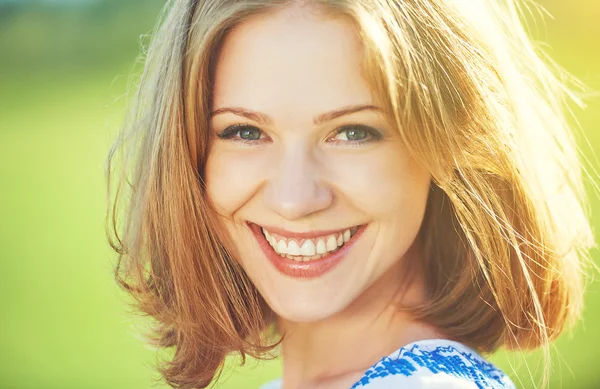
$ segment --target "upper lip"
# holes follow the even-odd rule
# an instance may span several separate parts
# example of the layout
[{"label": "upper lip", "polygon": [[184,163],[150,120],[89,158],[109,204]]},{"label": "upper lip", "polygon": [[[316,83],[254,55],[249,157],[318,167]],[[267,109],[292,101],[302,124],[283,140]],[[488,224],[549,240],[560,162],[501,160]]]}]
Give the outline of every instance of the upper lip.
[{"label": "upper lip", "polygon": [[330,235],[339,233],[349,229],[353,228],[354,226],[338,229],[326,230],[316,230],[305,232],[294,232],[290,231],[280,228],[272,226],[259,225],[255,223],[258,226],[263,228],[269,232],[277,235],[282,237],[296,239],[310,239]]}]

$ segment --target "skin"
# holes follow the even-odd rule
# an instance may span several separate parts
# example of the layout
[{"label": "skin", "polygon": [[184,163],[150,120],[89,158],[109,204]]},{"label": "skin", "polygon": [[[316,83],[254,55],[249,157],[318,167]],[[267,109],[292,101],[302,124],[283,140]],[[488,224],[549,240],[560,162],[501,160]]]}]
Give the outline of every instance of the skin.
[{"label": "skin", "polygon": [[[205,173],[208,195],[222,217],[222,222],[235,245],[234,249],[243,268],[277,316],[279,329],[287,334],[282,349],[284,364],[283,380],[285,389],[306,388],[349,388],[372,364],[402,346],[416,340],[440,337],[439,331],[417,322],[397,307],[398,303],[409,305],[423,302],[424,288],[418,273],[405,280],[403,266],[408,261],[419,261],[420,247],[416,238],[423,219],[431,176],[410,157],[362,75],[362,48],[352,23],[346,19],[329,17],[307,7],[291,6],[286,9],[249,17],[228,35],[218,56],[214,84],[213,115],[210,123],[212,138]],[[305,280],[280,274],[262,252],[248,226],[247,221],[264,226],[274,226],[295,232],[340,229],[367,224],[367,229],[340,264],[320,277]],[[343,126],[358,124],[375,129],[381,135],[380,139],[366,137],[364,142],[350,141],[351,135]],[[319,121],[314,119],[326,113],[356,106],[374,107]],[[246,125],[244,134],[238,132],[225,140],[218,136],[231,125]],[[232,107],[254,112],[269,119],[263,123],[258,117],[226,110]],[[259,138],[248,140],[248,133]]]}]

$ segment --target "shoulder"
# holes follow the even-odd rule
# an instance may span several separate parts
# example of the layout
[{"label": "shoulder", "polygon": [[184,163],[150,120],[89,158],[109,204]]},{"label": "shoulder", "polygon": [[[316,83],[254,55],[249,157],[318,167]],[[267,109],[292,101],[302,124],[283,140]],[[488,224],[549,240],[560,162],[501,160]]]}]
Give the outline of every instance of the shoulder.
[{"label": "shoulder", "polygon": [[431,389],[514,389],[514,385],[504,373],[473,350],[459,343],[445,340],[427,340],[413,343],[403,347],[390,355],[384,358],[367,370],[363,376],[351,389],[392,389],[397,388],[418,389],[422,388]]},{"label": "shoulder", "polygon": [[282,387],[282,382],[281,378],[277,378],[279,379],[276,379],[267,383],[263,384],[259,389],[281,389]]}]

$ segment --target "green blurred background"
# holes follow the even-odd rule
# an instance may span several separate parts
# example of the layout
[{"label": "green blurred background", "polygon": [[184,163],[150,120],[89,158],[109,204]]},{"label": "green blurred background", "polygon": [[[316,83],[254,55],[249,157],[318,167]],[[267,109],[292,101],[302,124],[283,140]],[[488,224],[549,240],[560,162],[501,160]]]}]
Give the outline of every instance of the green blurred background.
[{"label": "green blurred background", "polygon": [[[112,273],[115,257],[109,248],[104,233],[105,192],[104,177],[104,158],[123,117],[128,80],[141,66],[134,64],[144,34],[150,33],[163,2],[156,0],[80,0],[12,1],[0,0],[0,246],[2,255],[0,265],[1,339],[0,388],[150,388],[159,376],[150,369],[156,353],[142,342],[138,333],[144,322],[128,314],[122,295],[113,281]],[[556,18],[536,23],[531,30],[536,39],[546,42],[549,54],[594,90],[600,92],[600,0],[541,0],[541,4]],[[550,388],[600,389],[600,282],[591,281],[587,296],[584,320],[571,335],[562,336],[552,353],[554,362]],[[222,388],[254,388],[280,374],[280,362],[250,363],[233,371],[236,361],[232,359],[218,386]],[[600,98],[591,97],[586,110],[576,110],[576,115],[589,141],[580,144],[592,167],[599,169],[594,154],[600,152]],[[500,353],[493,359],[511,374],[520,387],[531,387],[529,369],[536,376],[538,358],[535,354],[524,361],[519,356]],[[592,198],[595,232],[600,225],[600,202],[597,196]],[[596,250],[593,257],[600,264],[600,256]],[[154,387],[167,388],[159,381]]]}]

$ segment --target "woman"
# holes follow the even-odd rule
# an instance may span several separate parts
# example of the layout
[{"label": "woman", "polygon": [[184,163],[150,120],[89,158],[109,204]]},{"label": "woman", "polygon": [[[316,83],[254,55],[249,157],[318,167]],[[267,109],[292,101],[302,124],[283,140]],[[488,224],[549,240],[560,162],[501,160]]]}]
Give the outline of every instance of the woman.
[{"label": "woman", "polygon": [[[512,0],[288,1],[172,1],[149,49],[146,65],[128,124],[109,155],[109,164],[121,149],[129,189],[122,232],[112,220],[117,240],[112,243],[120,255],[116,278],[137,300],[139,309],[155,318],[154,338],[161,347],[174,347],[174,357],[159,368],[168,383],[179,388],[204,388],[217,379],[225,357],[235,352],[266,359],[278,345],[283,357],[283,377],[264,388],[514,388],[509,378],[482,357],[500,348],[546,348],[579,313],[582,296],[581,263],[593,243],[586,214],[580,166],[570,132],[561,113],[561,102],[568,91],[535,53],[519,23],[515,4]],[[119,190],[112,215],[118,214]]]}]

